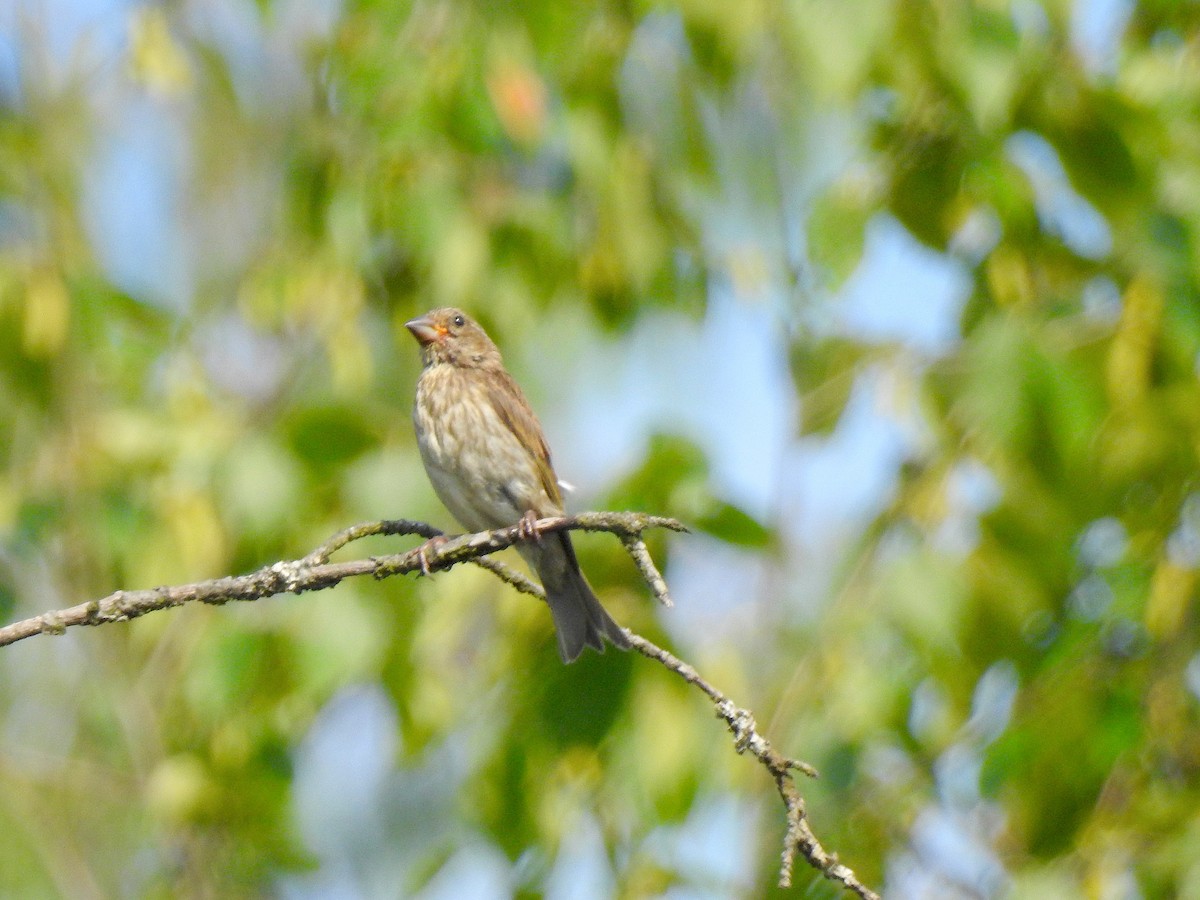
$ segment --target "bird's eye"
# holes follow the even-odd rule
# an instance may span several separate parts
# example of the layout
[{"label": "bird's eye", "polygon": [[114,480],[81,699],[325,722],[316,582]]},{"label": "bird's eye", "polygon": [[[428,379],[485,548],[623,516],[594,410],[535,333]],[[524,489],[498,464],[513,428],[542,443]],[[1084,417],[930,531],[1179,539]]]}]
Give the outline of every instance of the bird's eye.
[{"label": "bird's eye", "polygon": [[465,318],[461,315],[455,315],[452,320],[453,325],[457,327],[462,327],[465,323]]}]

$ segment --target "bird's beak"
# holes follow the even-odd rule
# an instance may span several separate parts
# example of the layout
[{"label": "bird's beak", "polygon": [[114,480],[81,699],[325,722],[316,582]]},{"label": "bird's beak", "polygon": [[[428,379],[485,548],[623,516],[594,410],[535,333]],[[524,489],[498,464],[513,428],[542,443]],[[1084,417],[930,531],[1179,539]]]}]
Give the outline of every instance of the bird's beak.
[{"label": "bird's beak", "polygon": [[445,336],[448,332],[445,328],[436,324],[427,316],[422,316],[406,322],[405,326],[423,347]]}]

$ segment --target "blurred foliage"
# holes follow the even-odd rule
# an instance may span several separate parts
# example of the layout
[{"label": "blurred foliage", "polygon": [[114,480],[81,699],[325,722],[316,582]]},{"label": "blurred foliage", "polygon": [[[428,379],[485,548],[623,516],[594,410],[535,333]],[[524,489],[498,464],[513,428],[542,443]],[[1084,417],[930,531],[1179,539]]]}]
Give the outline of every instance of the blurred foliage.
[{"label": "blurred foliage", "polygon": [[[837,3],[514,3],[333,1],[95,6],[97,18],[73,32],[36,3],[11,20],[0,75],[0,611],[7,621],[129,588],[218,576],[301,555],[346,523],[399,516],[443,522],[414,450],[407,409],[419,362],[401,323],[425,308],[452,303],[476,310],[526,384],[538,370],[528,338],[559,309],[584,309],[600,340],[621,340],[662,307],[702,320],[722,289],[769,327],[797,397],[793,441],[836,440],[863,385],[883,374],[919,422],[883,508],[814,547],[796,537],[787,493],[764,516],[729,500],[703,442],[663,424],[608,488],[607,506],[681,516],[699,533],[694,554],[746,554],[763,574],[702,639],[664,628],[621,548],[598,537],[579,540],[582,563],[619,620],[673,647],[757,715],[781,750],[813,761],[827,777],[803,786],[817,834],[867,881],[895,896],[1193,896],[1200,892],[1200,628],[1195,605],[1200,557],[1200,4],[1130,3],[1110,49],[1087,44],[1086,3],[1047,0]],[[340,587],[327,594],[156,614],[134,623],[27,641],[0,651],[0,884],[8,896],[319,896],[339,871],[365,896],[396,896],[500,858],[502,891],[539,896],[585,834],[598,834],[619,896],[655,896],[678,886],[723,897],[771,893],[783,820],[767,777],[733,750],[701,697],[642,659],[610,652],[561,667],[544,610],[477,571]],[[969,279],[957,339],[934,351],[838,326],[840,291],[862,263],[869,223],[886,215]],[[383,734],[334,727],[362,685],[383,693]],[[692,831],[728,797],[742,805],[718,855]],[[664,565],[690,544],[654,534],[650,548]],[[796,882],[820,897],[836,893],[802,868]]]}]

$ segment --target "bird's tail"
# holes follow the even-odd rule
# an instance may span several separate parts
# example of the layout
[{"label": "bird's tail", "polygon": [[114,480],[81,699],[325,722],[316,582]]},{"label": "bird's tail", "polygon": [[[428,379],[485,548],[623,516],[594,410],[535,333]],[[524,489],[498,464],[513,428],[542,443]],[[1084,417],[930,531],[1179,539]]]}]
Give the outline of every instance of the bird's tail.
[{"label": "bird's tail", "polygon": [[522,553],[535,569],[542,582],[556,629],[559,653],[564,663],[574,662],[587,645],[603,653],[603,639],[607,638],[613,645],[623,650],[631,647],[628,635],[605,610],[583,575],[577,561],[569,535],[560,533],[544,536],[542,545],[529,543],[518,546]]}]

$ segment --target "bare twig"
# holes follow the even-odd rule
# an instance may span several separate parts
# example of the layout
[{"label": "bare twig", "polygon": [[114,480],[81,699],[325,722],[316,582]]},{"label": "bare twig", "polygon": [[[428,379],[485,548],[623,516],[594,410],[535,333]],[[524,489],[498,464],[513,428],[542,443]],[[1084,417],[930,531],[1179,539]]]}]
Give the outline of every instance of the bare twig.
[{"label": "bare twig", "polygon": [[[300,560],[281,561],[245,575],[224,577],[185,585],[116,592],[106,597],[36,616],[0,628],[0,647],[40,634],[61,634],[68,627],[126,621],[155,611],[197,602],[219,605],[232,601],[249,601],[283,593],[300,593],[332,587],[347,578],[369,575],[378,579],[421,570],[419,547],[403,553],[337,563],[327,562],[332,553],[351,542],[372,535],[413,534],[428,538],[442,536],[440,531],[426,524],[401,519],[359,524],[343,530]],[[623,539],[639,535],[648,528],[686,529],[676,520],[636,513],[586,513],[581,515],[546,518],[535,523],[539,534],[569,530],[608,531]],[[520,528],[516,526],[454,537],[436,546],[426,546],[424,556],[431,570],[447,569],[460,562],[472,561],[523,540]],[[520,576],[510,570],[503,579],[520,588]]]},{"label": "bare twig", "polygon": [[644,541],[641,537],[624,536],[622,542],[630,556],[641,572],[645,581],[661,604],[668,608],[673,607],[673,602],[669,594],[665,580],[656,567],[651,557]]},{"label": "bare twig", "polygon": [[[104,598],[36,616],[0,628],[0,647],[40,634],[60,634],[71,626],[105,624],[133,619],[151,612],[197,602],[212,604],[253,600],[283,593],[300,593],[332,587],[347,578],[369,575],[378,579],[414,572],[443,570],[465,561],[481,566],[517,589],[545,600],[544,590],[532,580],[487,555],[526,539],[521,525],[447,538],[401,553],[331,564],[331,555],[356,540],[375,535],[416,535],[428,540],[445,537],[441,531],[427,524],[404,519],[356,524],[336,534],[300,560],[278,562],[251,573],[178,586],[116,592]],[[860,882],[852,871],[822,847],[809,826],[803,799],[794,783],[795,770],[814,778],[818,773],[809,764],[783,756],[759,733],[752,712],[741,708],[698,673],[695,668],[644,638],[626,630],[633,648],[683,678],[707,695],[733,735],[735,751],[753,755],[769,771],[784,804],[787,824],[779,878],[780,887],[790,887],[794,860],[798,853],[817,871],[865,900],[878,900],[878,895]],[[568,530],[611,532],[620,539],[655,596],[666,606],[672,605],[665,581],[651,558],[641,535],[651,527],[687,531],[677,520],[636,513],[585,513],[538,520],[534,530],[539,534]]]},{"label": "bare twig", "polygon": [[362,523],[349,527],[337,533],[302,559],[301,564],[309,567],[327,563],[334,552],[352,542],[369,536],[382,535],[416,535],[429,539],[442,536],[442,531],[426,523],[409,520],[381,520],[383,521]]},{"label": "bare twig", "polygon": [[784,888],[791,887],[793,863],[797,852],[826,878],[838,882],[864,900],[878,900],[878,895],[860,882],[853,871],[839,862],[836,855],[828,853],[819,842],[809,826],[803,799],[795,785],[793,770],[814,778],[819,774],[809,763],[783,756],[759,733],[752,712],[739,707],[698,673],[694,667],[638,635],[629,634],[633,648],[644,655],[657,661],[703,692],[712,700],[717,715],[725,721],[734,738],[735,751],[741,754],[749,751],[771,774],[785,806],[787,827],[781,859],[779,885]]}]

